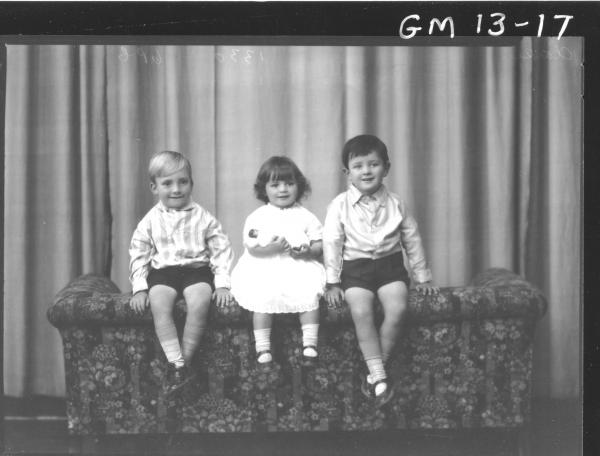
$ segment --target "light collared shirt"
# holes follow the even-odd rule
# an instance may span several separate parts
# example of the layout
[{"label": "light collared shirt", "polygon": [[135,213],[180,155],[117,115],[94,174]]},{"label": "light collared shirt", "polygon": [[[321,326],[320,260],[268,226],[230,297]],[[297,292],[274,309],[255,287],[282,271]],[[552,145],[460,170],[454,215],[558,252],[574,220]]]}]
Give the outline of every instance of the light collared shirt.
[{"label": "light collared shirt", "polygon": [[340,283],[340,279],[343,260],[349,261],[363,258],[378,259],[404,250],[414,280],[419,284],[431,280],[431,272],[427,267],[424,250],[416,221],[409,213],[404,202],[396,195],[388,191],[384,185],[372,195],[364,195],[351,183],[347,191],[337,196],[329,205],[324,225],[323,238],[324,261],[328,283]]},{"label": "light collared shirt", "polygon": [[142,218],[133,234],[129,248],[130,260],[130,278],[133,293],[148,289],[147,278],[150,267],[157,269],[174,266],[200,267],[209,265],[214,275],[214,284],[216,288],[230,288],[230,272],[234,257],[230,242],[221,225],[215,217],[195,202],[191,202],[182,210],[168,209],[160,201]]}]

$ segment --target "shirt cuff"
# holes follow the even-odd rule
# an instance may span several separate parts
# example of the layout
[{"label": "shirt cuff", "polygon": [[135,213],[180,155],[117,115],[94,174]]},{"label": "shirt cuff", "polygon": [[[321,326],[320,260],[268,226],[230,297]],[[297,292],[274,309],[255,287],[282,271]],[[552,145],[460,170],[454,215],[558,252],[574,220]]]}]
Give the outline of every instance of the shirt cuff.
[{"label": "shirt cuff", "polygon": [[214,278],[214,284],[215,288],[225,288],[229,289],[231,288],[229,275],[215,275]]},{"label": "shirt cuff", "polygon": [[338,273],[331,271],[327,271],[326,274],[326,282],[329,283],[334,284],[339,283],[341,282],[340,277],[340,273]]},{"label": "shirt cuff", "polygon": [[414,278],[416,283],[418,284],[422,283],[429,282],[432,280],[432,274],[430,269],[424,269],[426,270],[421,270],[414,273]]},{"label": "shirt cuff", "polygon": [[145,278],[139,278],[135,280],[134,280],[132,284],[132,293],[134,294],[140,291],[147,290],[148,286],[147,282]]}]

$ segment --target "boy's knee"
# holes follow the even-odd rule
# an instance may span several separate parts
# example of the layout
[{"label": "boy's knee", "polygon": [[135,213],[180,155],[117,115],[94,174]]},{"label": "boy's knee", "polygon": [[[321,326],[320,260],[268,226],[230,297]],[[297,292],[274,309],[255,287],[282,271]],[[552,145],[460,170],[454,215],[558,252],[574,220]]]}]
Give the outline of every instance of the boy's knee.
[{"label": "boy's knee", "polygon": [[374,315],[373,311],[372,306],[366,305],[361,305],[359,306],[355,306],[351,309],[351,313],[354,320],[367,321],[373,319]]},{"label": "boy's knee", "polygon": [[174,304],[177,296],[177,292],[169,287],[163,286],[153,286],[149,291],[148,295],[151,309],[154,311],[166,310],[170,310]]},{"label": "boy's knee", "polygon": [[210,299],[195,300],[194,299],[190,300],[186,300],[186,305],[187,313],[188,317],[192,316],[193,317],[197,317],[199,318],[204,317],[208,314],[211,302]]},{"label": "boy's knee", "polygon": [[401,323],[406,312],[406,305],[399,305],[388,310],[385,314],[385,319],[390,323],[395,324],[399,324]]},{"label": "boy's knee", "polygon": [[183,292],[184,299],[185,299],[188,312],[201,312],[207,310],[211,303],[212,299],[212,289],[209,284],[202,283],[187,287]]}]

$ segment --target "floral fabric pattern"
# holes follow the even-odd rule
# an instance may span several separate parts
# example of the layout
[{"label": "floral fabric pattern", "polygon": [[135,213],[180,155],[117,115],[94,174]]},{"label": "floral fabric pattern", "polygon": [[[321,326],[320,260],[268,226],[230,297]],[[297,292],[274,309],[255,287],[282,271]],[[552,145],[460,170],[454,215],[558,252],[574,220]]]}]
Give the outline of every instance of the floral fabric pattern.
[{"label": "floral fabric pattern", "polygon": [[[51,323],[59,329],[63,339],[67,388],[67,411],[69,431],[74,434],[122,433],[307,431],[495,427],[520,427],[528,422],[530,414],[532,343],[535,324],[545,311],[546,302],[540,291],[518,276],[499,268],[480,274],[470,286],[441,289],[439,296],[410,295],[407,325],[388,367],[397,394],[380,410],[360,392],[361,379],[366,373],[347,306],[333,311],[322,305],[322,322],[319,338],[319,360],[313,364],[304,364],[301,354],[301,333],[296,317],[285,315],[277,316],[272,335],[274,361],[269,368],[255,362],[250,314],[236,305],[215,311],[192,368],[196,375],[180,395],[170,398],[165,394],[166,360],[157,342],[149,313],[141,317],[134,314],[128,306],[129,295],[123,294],[106,278],[90,275],[79,277],[58,294],[47,315]],[[184,322],[185,302],[177,304],[176,321]]]}]

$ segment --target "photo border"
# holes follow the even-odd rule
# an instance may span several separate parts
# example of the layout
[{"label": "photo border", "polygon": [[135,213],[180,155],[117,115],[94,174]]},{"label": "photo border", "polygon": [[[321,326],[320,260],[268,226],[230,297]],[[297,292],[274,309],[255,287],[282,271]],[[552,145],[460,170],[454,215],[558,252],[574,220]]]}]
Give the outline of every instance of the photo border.
[{"label": "photo border", "polygon": [[[584,138],[582,255],[583,351],[582,365],[583,381],[582,387],[585,454],[600,453],[600,444],[597,430],[600,425],[598,378],[600,367],[600,312],[596,303],[598,299],[598,239],[600,235],[600,130],[597,126],[600,119],[600,70],[600,3],[591,2],[177,2],[5,2],[0,5],[0,40],[5,44],[69,44],[78,43],[95,44],[115,42],[132,45],[142,40],[146,44],[207,44],[214,40],[223,45],[238,43],[265,44],[274,38],[292,44],[335,43],[337,38],[345,44],[366,42],[414,45],[417,41],[426,42],[428,36],[459,46],[464,37],[479,36],[482,41],[497,43],[510,37],[537,36],[538,27],[508,27],[500,37],[485,36],[485,27],[478,35],[475,24],[479,14],[486,19],[499,12],[515,18],[528,18],[533,22],[543,14],[545,18],[567,14],[575,16],[564,36],[582,36],[584,40]],[[447,38],[447,31],[436,29],[430,36],[417,35],[418,40],[404,40],[398,35],[402,19],[418,13],[422,24],[429,24],[430,19],[452,17],[455,25],[455,38]],[[560,32],[560,23],[547,21],[540,36],[557,36]],[[0,75],[4,103],[6,68],[3,64]],[[6,62],[6,50],[2,47],[2,63]],[[285,438],[272,436],[273,441],[280,439],[285,445]],[[4,211],[2,211],[2,230],[4,235]],[[1,191],[3,203],[5,194],[3,185]],[[131,36],[131,43],[122,40]]]}]

